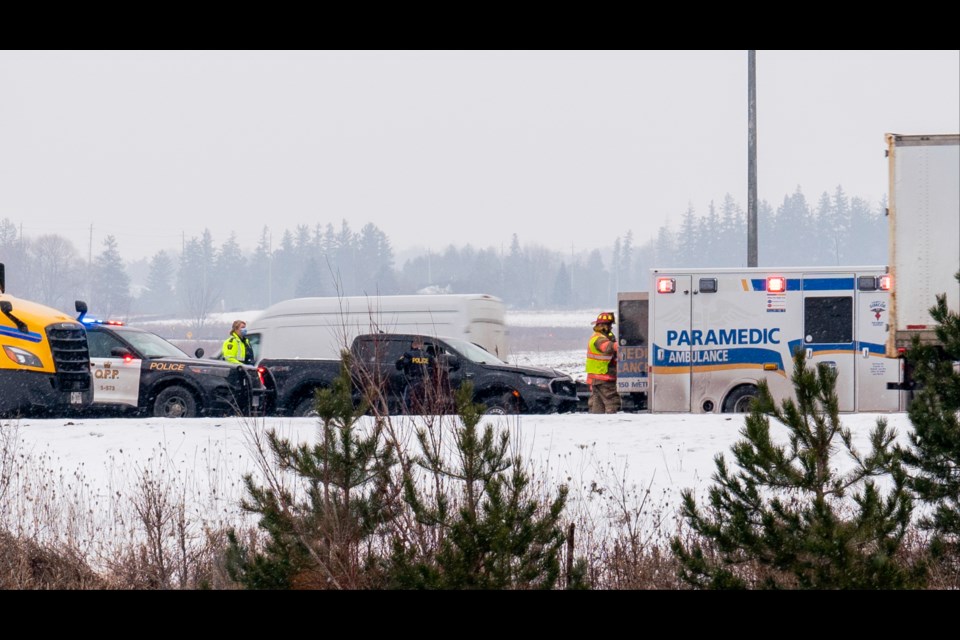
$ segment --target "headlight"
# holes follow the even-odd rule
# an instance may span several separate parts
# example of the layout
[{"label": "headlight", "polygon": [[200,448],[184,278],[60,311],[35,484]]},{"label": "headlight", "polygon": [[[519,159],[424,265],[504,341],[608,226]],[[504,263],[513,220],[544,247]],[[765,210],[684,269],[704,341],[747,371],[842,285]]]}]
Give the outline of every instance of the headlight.
[{"label": "headlight", "polygon": [[551,380],[550,378],[531,376],[521,376],[521,378],[525,384],[535,387],[547,390],[550,388],[550,384]]},{"label": "headlight", "polygon": [[25,366],[41,368],[43,367],[42,363],[38,357],[32,353],[19,347],[5,345],[3,348],[5,353],[11,360],[20,365]]}]

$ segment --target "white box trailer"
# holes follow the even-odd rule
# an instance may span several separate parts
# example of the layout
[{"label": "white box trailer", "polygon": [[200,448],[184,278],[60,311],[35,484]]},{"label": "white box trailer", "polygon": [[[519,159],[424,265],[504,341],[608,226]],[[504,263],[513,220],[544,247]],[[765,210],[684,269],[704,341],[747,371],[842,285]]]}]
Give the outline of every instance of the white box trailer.
[{"label": "white box trailer", "polygon": [[459,338],[475,343],[501,358],[507,356],[507,334],[504,303],[499,298],[485,294],[424,294],[338,297],[308,297],[285,300],[271,306],[248,322],[247,329],[257,360],[292,358],[338,359],[341,349],[348,348],[356,335],[368,333],[407,333]]},{"label": "white box trailer", "polygon": [[654,412],[745,412],[760,380],[766,380],[776,401],[793,396],[792,376],[794,350],[804,348],[809,366],[825,363],[836,369],[840,411],[847,412],[888,412],[904,410],[903,392],[899,390],[902,374],[901,360],[886,356],[885,349],[889,328],[890,280],[885,267],[860,267],[653,269],[649,302],[649,377],[649,409]]},{"label": "white box trailer", "polygon": [[888,216],[890,273],[893,280],[890,314],[892,328],[887,346],[888,356],[902,355],[916,335],[924,343],[936,343],[935,325],[929,313],[937,294],[946,294],[948,306],[954,313],[960,311],[960,283],[953,277],[960,269],[960,134],[906,135],[887,133],[886,137],[889,174],[889,199]]}]

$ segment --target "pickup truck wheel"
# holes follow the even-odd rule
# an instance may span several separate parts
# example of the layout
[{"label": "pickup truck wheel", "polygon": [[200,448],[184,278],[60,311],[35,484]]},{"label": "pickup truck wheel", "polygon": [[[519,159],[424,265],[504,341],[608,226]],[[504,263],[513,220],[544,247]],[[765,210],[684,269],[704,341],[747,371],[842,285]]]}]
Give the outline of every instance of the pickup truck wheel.
[{"label": "pickup truck wheel", "polygon": [[486,415],[514,415],[519,413],[518,406],[518,399],[514,397],[512,393],[506,393],[502,395],[490,398],[484,401],[487,408],[485,412]]},{"label": "pickup truck wheel", "polygon": [[318,415],[316,410],[314,397],[311,395],[299,402],[294,409],[292,413],[293,417],[317,417]]},{"label": "pickup truck wheel", "polygon": [[153,407],[153,415],[157,417],[178,418],[192,418],[197,417],[197,409],[196,402],[192,394],[182,386],[172,386],[164,389],[157,395]]}]

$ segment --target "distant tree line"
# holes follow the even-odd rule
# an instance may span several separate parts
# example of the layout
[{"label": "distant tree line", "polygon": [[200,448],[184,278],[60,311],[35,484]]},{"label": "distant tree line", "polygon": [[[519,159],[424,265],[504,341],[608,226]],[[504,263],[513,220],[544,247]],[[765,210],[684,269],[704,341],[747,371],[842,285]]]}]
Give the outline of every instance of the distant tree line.
[{"label": "distant tree line", "polygon": [[[74,299],[85,298],[97,316],[127,317],[131,315],[164,314],[190,318],[199,329],[211,312],[264,308],[283,299],[306,296],[379,295],[423,292],[495,294],[513,308],[570,308],[611,307],[618,291],[646,291],[651,267],[746,267],[746,211],[728,194],[718,206],[712,202],[703,216],[689,206],[674,229],[669,222],[642,244],[635,244],[632,219],[615,222],[622,231],[608,248],[577,253],[545,248],[534,239],[523,242],[513,233],[508,250],[451,244],[439,252],[430,251],[397,265],[392,245],[385,233],[370,222],[355,232],[346,219],[337,227],[330,223],[303,224],[283,232],[275,247],[271,230],[265,226],[253,250],[241,248],[232,233],[218,245],[210,231],[185,240],[181,252],[159,251],[149,258],[144,281],[134,286],[113,234],[104,239],[100,253],[85,261],[71,241],[57,233],[25,238],[11,219],[0,220],[0,261],[7,265],[8,290],[13,294],[72,312]],[[795,266],[884,264],[887,259],[887,227],[884,202],[875,210],[861,198],[849,198],[839,185],[832,195],[824,193],[813,207],[798,188],[775,208],[763,200],[758,207],[758,263],[767,266]],[[544,219],[544,224],[560,224],[564,221]]]}]

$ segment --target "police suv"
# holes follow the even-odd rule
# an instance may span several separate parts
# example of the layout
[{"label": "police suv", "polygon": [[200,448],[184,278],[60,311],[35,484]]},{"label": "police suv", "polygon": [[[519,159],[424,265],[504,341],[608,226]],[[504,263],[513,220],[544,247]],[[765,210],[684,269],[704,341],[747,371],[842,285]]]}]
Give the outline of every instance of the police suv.
[{"label": "police suv", "polygon": [[94,395],[90,410],[96,413],[131,413],[148,416],[182,418],[222,415],[259,415],[264,404],[263,370],[251,365],[241,365],[201,358],[204,350],[198,348],[195,359],[156,334],[113,321],[102,321],[84,318],[85,308],[78,319],[86,328]]}]

